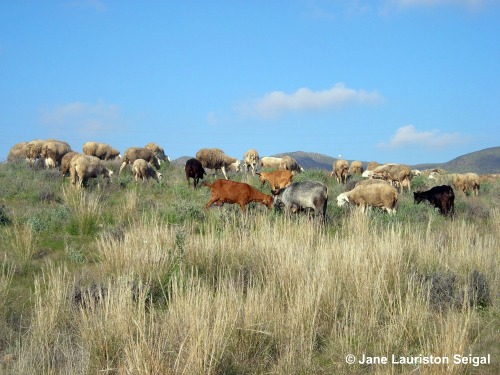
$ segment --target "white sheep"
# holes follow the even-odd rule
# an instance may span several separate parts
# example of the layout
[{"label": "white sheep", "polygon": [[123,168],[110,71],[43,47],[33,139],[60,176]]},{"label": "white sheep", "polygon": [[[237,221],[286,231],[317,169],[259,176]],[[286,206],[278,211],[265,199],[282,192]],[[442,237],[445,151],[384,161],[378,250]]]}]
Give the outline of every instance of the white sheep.
[{"label": "white sheep", "polygon": [[79,183],[78,187],[81,188],[86,181],[90,178],[96,178],[101,175],[110,180],[114,172],[105,167],[100,159],[94,156],[86,155],[77,155],[71,160],[70,175],[71,184],[75,187],[78,179]]},{"label": "white sheep", "polygon": [[340,159],[333,164],[333,171],[331,172],[331,176],[335,176],[338,184],[344,184],[347,182],[348,172],[348,163],[346,160]]},{"label": "white sheep", "polygon": [[119,175],[123,169],[126,165],[131,164],[137,159],[141,159],[145,160],[153,165],[156,169],[160,169],[160,162],[158,158],[154,153],[154,152],[146,148],[136,147],[129,147],[124,153],[121,166],[120,165]]},{"label": "white sheep", "polygon": [[372,172],[371,178],[377,178],[384,179],[397,186],[399,186],[401,194],[405,185],[408,189],[409,193],[411,190],[411,168],[408,166],[403,164],[387,163],[383,165],[376,167]]},{"label": "white sheep", "polygon": [[349,192],[341,193],[337,198],[337,206],[342,207],[348,204],[354,204],[360,208],[362,212],[366,212],[367,207],[379,207],[386,210],[390,214],[395,214],[396,210],[395,208],[398,198],[398,192],[393,186],[383,183],[375,183],[372,184],[357,186]]},{"label": "white sheep", "polygon": [[249,149],[244,155],[243,159],[243,163],[245,172],[246,174],[251,167],[252,175],[255,175],[256,170],[259,163],[259,156],[258,152],[254,149]]},{"label": "white sheep", "polygon": [[215,148],[204,148],[199,150],[196,154],[196,158],[201,162],[203,167],[215,170],[221,170],[225,178],[228,179],[226,172],[226,168],[238,172],[240,169],[241,162],[237,159],[226,155],[221,149]]},{"label": "white sheep", "polygon": [[86,142],[83,146],[83,154],[88,155],[95,156],[102,160],[112,160],[117,158],[120,159],[121,155],[119,151],[109,145],[105,143],[91,142]]},{"label": "white sheep", "polygon": [[150,150],[155,154],[156,158],[157,157],[161,165],[161,161],[168,162],[170,162],[170,158],[166,155],[163,148],[157,144],[153,142],[150,142],[143,147]]},{"label": "white sheep", "polygon": [[363,169],[362,162],[360,161],[352,161],[349,167],[349,169],[348,173],[351,175],[357,174],[361,174],[363,173]]},{"label": "white sheep", "polygon": [[288,170],[292,171],[299,172],[299,173],[304,171],[304,168],[298,164],[298,162],[292,157],[288,155],[286,155],[281,158],[282,160],[280,164],[280,169],[283,170]]},{"label": "white sheep", "polygon": [[45,167],[55,167],[56,165],[60,165],[62,159],[65,154],[72,151],[71,147],[67,142],[55,140],[48,140],[43,142],[40,155],[45,161]]},{"label": "white sheep", "polygon": [[154,178],[158,182],[160,182],[162,178],[162,174],[153,168],[151,164],[146,161],[142,159],[136,159],[132,165],[132,170],[136,183],[141,178],[145,182],[150,178]]},{"label": "white sheep", "polygon": [[262,157],[260,161],[261,168],[277,169],[281,169],[280,168],[283,162],[283,158],[266,156],[267,157]]}]

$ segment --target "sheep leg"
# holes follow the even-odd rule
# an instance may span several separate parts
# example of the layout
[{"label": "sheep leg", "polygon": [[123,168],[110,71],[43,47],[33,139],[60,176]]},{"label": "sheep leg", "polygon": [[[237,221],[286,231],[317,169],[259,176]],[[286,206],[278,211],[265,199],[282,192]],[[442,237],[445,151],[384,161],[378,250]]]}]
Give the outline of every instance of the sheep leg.
[{"label": "sheep leg", "polygon": [[123,169],[127,164],[127,163],[125,160],[121,165],[119,171],[119,173],[120,175]]},{"label": "sheep leg", "polygon": [[222,165],[221,170],[226,180],[228,180],[228,178],[226,174],[225,167],[223,166]]}]

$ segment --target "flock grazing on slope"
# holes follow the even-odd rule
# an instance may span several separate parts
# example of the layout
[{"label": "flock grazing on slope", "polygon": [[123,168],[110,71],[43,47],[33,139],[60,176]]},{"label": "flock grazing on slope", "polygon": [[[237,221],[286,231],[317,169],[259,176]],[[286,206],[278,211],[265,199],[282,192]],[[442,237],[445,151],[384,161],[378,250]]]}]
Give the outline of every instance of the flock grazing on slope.
[{"label": "flock grazing on slope", "polygon": [[[328,199],[328,187],[320,181],[307,181],[293,182],[293,175],[305,171],[292,156],[274,157],[260,157],[256,149],[249,149],[243,156],[243,161],[227,155],[220,148],[203,148],[196,153],[196,157],[186,161],[184,168],[188,186],[193,178],[194,189],[199,186],[199,182],[207,173],[204,168],[213,170],[215,175],[219,169],[225,177],[212,183],[204,182],[203,185],[211,188],[211,197],[205,206],[206,210],[213,205],[221,206],[225,203],[239,204],[243,213],[250,202],[259,202],[270,208],[282,209],[289,214],[305,211],[313,211],[316,217],[321,220],[325,218]],[[418,204],[426,200],[444,215],[453,215],[455,194],[453,188],[466,194],[478,195],[481,181],[496,180],[499,175],[488,175],[480,176],[475,173],[457,174],[449,174],[442,170],[436,169],[421,172],[403,164],[389,163],[380,165],[376,162],[369,162],[365,171],[362,162],[354,161],[350,164],[345,160],[339,159],[333,164],[331,176],[335,178],[338,184],[347,184],[349,178],[355,174],[366,178],[358,181],[352,189],[337,196],[337,206],[355,205],[364,212],[374,206],[391,214],[395,213],[399,194],[403,193],[405,186],[410,193],[412,177],[422,174],[440,185],[425,191],[414,192],[414,202]],[[118,150],[105,143],[88,142],[83,145],[81,153],[72,150],[67,142],[50,139],[18,143],[12,147],[6,161],[26,160],[31,164],[42,163],[45,168],[59,168],[63,177],[69,174],[72,187],[82,188],[90,178],[102,177],[110,180],[114,172],[103,163],[110,160],[122,160],[118,174],[122,173],[123,169],[130,165],[135,182],[153,179],[160,183],[163,177],[159,170],[162,163],[170,161],[163,148],[155,143],[149,143],[143,147],[129,147],[122,155]],[[272,195],[266,194],[245,183],[228,180],[227,172],[239,172],[243,169],[245,173],[251,172],[253,176],[258,176],[262,188],[267,181],[271,188]]]}]

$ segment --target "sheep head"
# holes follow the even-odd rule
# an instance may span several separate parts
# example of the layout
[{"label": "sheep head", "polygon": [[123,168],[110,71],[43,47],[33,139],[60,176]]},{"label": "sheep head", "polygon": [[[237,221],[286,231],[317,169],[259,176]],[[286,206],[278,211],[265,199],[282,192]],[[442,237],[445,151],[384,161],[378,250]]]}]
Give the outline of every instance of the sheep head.
[{"label": "sheep head", "polygon": [[347,195],[347,193],[341,193],[341,194],[337,196],[337,203],[338,207],[342,207],[349,203],[349,199]]}]

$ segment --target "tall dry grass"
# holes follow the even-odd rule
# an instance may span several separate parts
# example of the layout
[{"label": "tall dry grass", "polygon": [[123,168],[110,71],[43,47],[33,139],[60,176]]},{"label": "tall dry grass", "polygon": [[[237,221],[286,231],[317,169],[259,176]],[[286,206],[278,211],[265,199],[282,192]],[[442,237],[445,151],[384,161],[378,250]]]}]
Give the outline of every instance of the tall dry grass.
[{"label": "tall dry grass", "polygon": [[[99,260],[83,285],[63,268],[54,268],[36,280],[34,296],[36,304],[28,332],[20,339],[18,360],[8,370],[20,374],[240,374],[271,373],[275,374],[388,373],[470,373],[473,367],[461,365],[397,365],[379,366],[347,365],[345,355],[419,355],[450,356],[454,354],[485,354],[481,339],[499,312],[498,298],[492,298],[491,304],[483,308],[470,304],[467,298],[469,274],[476,269],[483,275],[491,291],[499,291],[499,231],[484,232],[471,223],[450,220],[436,228],[430,223],[416,226],[403,222],[376,223],[366,216],[354,212],[344,218],[337,232],[329,231],[306,218],[290,219],[258,210],[245,215],[213,209],[203,223],[195,222],[182,226],[168,225],[149,214],[134,222],[120,238],[103,235],[97,242]],[[436,275],[453,275],[453,287],[449,294],[436,294]],[[500,226],[500,215],[497,209],[492,215],[492,228]],[[499,368],[492,365],[480,369],[492,373]]]}]

